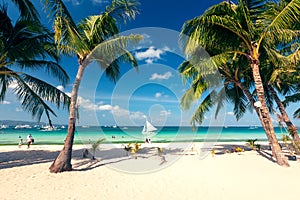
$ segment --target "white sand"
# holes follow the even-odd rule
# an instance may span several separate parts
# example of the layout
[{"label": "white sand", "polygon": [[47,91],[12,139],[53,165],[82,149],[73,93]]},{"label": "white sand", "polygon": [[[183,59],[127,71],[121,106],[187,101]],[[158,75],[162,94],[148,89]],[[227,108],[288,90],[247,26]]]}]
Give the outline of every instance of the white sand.
[{"label": "white sand", "polygon": [[[217,155],[213,156],[209,153],[204,159],[200,159],[196,152],[189,149],[185,152],[167,144],[152,144],[147,146],[143,145],[136,159],[131,155],[126,157],[126,152],[118,145],[102,145],[100,151],[96,154],[98,161],[93,161],[89,158],[82,159],[82,150],[85,146],[75,145],[72,162],[74,171],[55,174],[50,173],[48,169],[57,154],[63,146],[41,146],[33,145],[29,151],[24,145],[20,150],[17,146],[0,146],[0,199],[85,199],[89,200],[96,199],[178,199],[229,200],[276,199],[299,199],[300,161],[290,161],[290,168],[281,167],[254,151],[249,151],[238,153],[223,154],[224,149],[231,149],[230,144],[216,146]],[[157,154],[157,146],[164,147],[164,154],[165,162]],[[195,144],[199,148],[202,144]]]}]

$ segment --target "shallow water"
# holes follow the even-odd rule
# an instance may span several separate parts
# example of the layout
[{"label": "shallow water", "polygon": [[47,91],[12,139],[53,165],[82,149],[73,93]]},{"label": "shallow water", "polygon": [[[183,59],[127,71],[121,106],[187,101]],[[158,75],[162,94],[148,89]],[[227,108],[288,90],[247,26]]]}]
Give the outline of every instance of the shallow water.
[{"label": "shallow water", "polygon": [[[195,141],[193,142],[208,141],[218,142],[227,141],[245,141],[249,139],[256,139],[260,141],[267,141],[267,138],[262,128],[260,127],[251,130],[249,127],[200,127],[194,132],[191,127],[158,127],[158,131],[157,134],[151,137],[151,141],[160,143],[165,142],[188,142]],[[74,144],[86,144],[105,137],[105,143],[117,143],[140,142],[145,142],[145,136],[141,134],[143,127],[91,127],[85,128],[77,126]],[[25,129],[15,129],[12,127],[5,129],[0,129],[0,145],[6,145],[17,144],[22,137],[24,142],[27,135],[31,134],[35,140],[35,144],[63,144],[67,133],[67,128],[62,128],[52,131],[45,131],[37,128]],[[287,134],[286,130],[278,128],[275,128],[276,135],[278,140],[281,140],[283,133]]]}]

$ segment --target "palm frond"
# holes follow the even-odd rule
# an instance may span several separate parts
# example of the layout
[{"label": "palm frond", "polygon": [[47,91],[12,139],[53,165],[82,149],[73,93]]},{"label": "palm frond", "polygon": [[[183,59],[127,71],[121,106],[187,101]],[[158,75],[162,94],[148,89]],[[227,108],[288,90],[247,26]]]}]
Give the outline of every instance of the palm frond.
[{"label": "palm frond", "polygon": [[[10,34],[12,29],[13,29],[13,25],[10,18],[9,17],[7,11],[7,7],[3,5],[4,6],[0,6],[0,29],[1,35],[2,37],[6,37]],[[3,48],[2,46],[1,49]]]},{"label": "palm frond", "polygon": [[300,108],[296,110],[293,115],[294,118],[300,118]]},{"label": "palm frond", "polygon": [[265,22],[261,23],[266,25],[258,43],[260,46],[260,44],[266,35],[266,34],[270,32],[274,32],[274,34],[277,34],[280,30],[284,29],[288,29],[292,28],[295,24],[299,24],[300,22],[299,16],[300,14],[300,0],[291,0],[283,7],[277,7],[273,5],[272,7],[261,14],[263,15],[261,20]]},{"label": "palm frond", "polygon": [[221,88],[219,92],[218,92],[216,96],[216,100],[215,100],[217,105],[215,113],[215,117],[216,119],[220,111],[224,106],[226,101],[226,97],[225,88]]},{"label": "palm frond", "polygon": [[18,98],[21,102],[21,105],[23,109],[31,113],[31,115],[37,119],[39,122],[41,118],[41,117],[44,112],[46,111],[49,122],[51,122],[51,120],[49,114],[50,113],[56,116],[56,115],[52,109],[47,105],[39,95],[32,90],[30,86],[26,84],[22,77],[18,75],[14,75],[14,80],[16,80],[18,86],[14,89],[15,92]]},{"label": "palm frond", "polygon": [[59,108],[62,106],[68,109],[70,104],[70,97],[55,87],[37,78],[31,76],[27,74],[22,74],[22,77],[27,86],[39,96],[43,101],[47,101],[53,103]]},{"label": "palm frond", "polygon": [[[86,60],[88,62],[92,61],[96,61],[100,64],[101,68],[105,69],[108,67],[116,60],[121,56],[125,54],[128,54],[128,51],[124,49],[130,44],[135,44],[139,42],[143,37],[140,35],[131,35],[127,36],[120,36],[110,39],[99,44],[92,50]],[[133,59],[132,55],[130,59]]]},{"label": "palm frond", "polygon": [[21,14],[22,19],[23,18],[32,20],[37,21],[39,20],[39,14],[38,12],[30,0],[12,0],[12,1],[18,8]]},{"label": "palm frond", "polygon": [[68,10],[64,4],[62,0],[44,0],[44,2],[45,8],[48,13],[48,17],[54,19],[59,16],[67,20],[72,28],[76,28],[76,25]]},{"label": "palm frond", "polygon": [[230,84],[232,85],[228,85],[225,89],[226,89],[226,94],[227,98],[234,106],[233,108],[234,114],[237,120],[241,119],[241,118],[245,113],[249,104],[249,101],[245,95],[242,89],[238,87],[233,84]]},{"label": "palm frond", "polygon": [[288,96],[286,96],[284,102],[282,102],[286,105],[288,105],[290,103],[294,103],[300,101],[300,93],[298,93]]},{"label": "palm frond", "polygon": [[106,7],[106,11],[105,14],[109,15],[114,18],[118,20],[122,20],[125,24],[127,20],[135,19],[135,16],[140,13],[139,12],[138,6],[141,4],[136,0],[113,0],[111,4],[110,5]]},{"label": "palm frond", "polygon": [[199,106],[198,106],[191,119],[191,124],[194,126],[197,124],[195,123],[202,124],[203,121],[205,117],[205,114],[214,106],[216,102],[215,99],[216,95],[216,91],[213,90],[202,100]]},{"label": "palm frond", "polygon": [[5,98],[6,92],[10,83],[12,82],[12,80],[11,76],[9,76],[11,72],[10,70],[5,67],[0,67],[0,102],[3,102]]},{"label": "palm frond", "polygon": [[38,60],[27,60],[25,61],[21,61],[15,62],[16,65],[14,66],[18,66],[18,65],[22,67],[22,69],[31,70],[39,70],[44,69],[45,72],[51,76],[57,78],[58,82],[59,80],[63,86],[69,82],[69,78],[67,73],[60,65],[55,62],[50,61]]},{"label": "palm frond", "polygon": [[191,106],[194,101],[198,99],[199,98],[195,97],[194,89],[192,88],[191,88],[187,90],[182,97],[180,103],[181,108],[185,110],[188,110]]}]

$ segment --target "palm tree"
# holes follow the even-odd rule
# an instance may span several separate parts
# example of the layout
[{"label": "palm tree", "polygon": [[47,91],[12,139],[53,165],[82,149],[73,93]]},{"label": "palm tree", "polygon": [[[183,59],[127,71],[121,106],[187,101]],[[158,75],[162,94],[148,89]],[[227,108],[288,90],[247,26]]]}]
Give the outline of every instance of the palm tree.
[{"label": "palm tree", "polygon": [[71,97],[70,112],[68,126],[68,133],[66,137],[63,149],[50,167],[50,172],[54,172],[54,173],[72,170],[71,160],[72,154],[72,148],[74,137],[76,117],[76,111],[78,108],[77,99],[80,83],[84,73],[84,71],[89,64],[94,61],[99,64],[100,67],[105,70],[107,76],[114,81],[116,81],[119,75],[119,64],[124,61],[129,63],[136,67],[137,67],[137,63],[132,54],[124,48],[130,43],[136,43],[142,39],[141,35],[119,36],[118,24],[117,20],[121,20],[125,21],[129,19],[133,19],[138,12],[137,8],[138,2],[134,0],[113,0],[110,6],[107,6],[105,11],[98,15],[86,17],[77,26],[62,1],[63,0],[45,0],[46,5],[50,12],[55,17],[54,24],[55,33],[54,37],[58,47],[62,53],[69,55],[76,55],[78,59],[78,71],[73,86]]},{"label": "palm tree", "polygon": [[40,24],[39,20],[31,18],[20,16],[14,24],[8,15],[6,6],[1,6],[0,11],[0,90],[0,101],[4,101],[6,95],[10,84],[14,83],[18,86],[14,88],[14,92],[21,102],[23,109],[29,112],[39,121],[44,112],[48,119],[50,125],[52,125],[51,121],[50,114],[56,115],[47,102],[48,101],[57,105],[58,109],[62,105],[67,108],[68,107],[70,98],[55,87],[38,78],[30,75],[30,72],[39,70],[40,71],[44,71],[59,81],[64,85],[68,82],[68,76],[58,63],[58,56],[56,52],[56,47],[53,42],[52,35],[47,29]]},{"label": "palm tree", "polygon": [[[300,23],[298,17],[300,0],[292,0],[280,10],[282,11],[275,14],[269,11],[274,7],[266,7],[270,4],[264,4],[264,1],[247,1],[241,0],[238,5],[228,3],[224,2],[210,8],[201,16],[188,21],[184,24],[181,36],[181,40],[187,56],[193,54],[199,45],[203,46],[212,56],[217,55],[226,60],[231,61],[244,56],[248,61],[251,68],[253,78],[255,85],[259,108],[258,109],[262,125],[265,131],[271,146],[273,155],[279,165],[288,166],[288,163],[282,153],[274,132],[274,128],[271,119],[266,100],[264,86],[260,73],[260,66],[261,60],[260,56],[264,51],[270,58],[276,49],[270,49],[269,44],[271,40],[278,42],[284,38],[282,36],[284,32],[286,38],[290,37],[296,33],[288,28],[294,23]],[[249,10],[246,2],[254,2],[257,6],[257,10]],[[183,38],[184,35],[189,35],[188,39]],[[258,10],[257,14],[250,13]]]}]

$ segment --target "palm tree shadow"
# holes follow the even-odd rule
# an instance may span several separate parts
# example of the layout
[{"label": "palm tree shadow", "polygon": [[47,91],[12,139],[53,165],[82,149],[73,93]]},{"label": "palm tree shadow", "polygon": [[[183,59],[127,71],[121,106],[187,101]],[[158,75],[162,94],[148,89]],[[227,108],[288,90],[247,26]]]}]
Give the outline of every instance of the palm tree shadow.
[{"label": "palm tree shadow", "polygon": [[[242,148],[245,151],[254,151],[252,148],[245,144],[234,145],[230,144],[223,144],[221,145],[217,145],[211,148],[215,149],[216,153],[214,154],[219,155],[220,155],[228,153],[237,153],[233,150],[238,147]],[[269,145],[261,145],[261,150],[255,150],[259,155],[275,163],[277,162],[273,159],[273,158],[271,153],[268,151],[272,151],[271,150]]]},{"label": "palm tree shadow", "polygon": [[159,156],[158,152],[157,151],[157,147],[142,147],[137,153],[133,154],[127,154],[127,152],[122,148],[105,149],[96,152],[96,157],[99,159],[93,160],[91,154],[89,154],[89,158],[85,158],[83,161],[77,162],[73,165],[73,170],[76,171],[87,171],[100,167],[125,161],[127,160],[136,159],[148,159],[152,157],[158,156],[162,159],[161,160],[160,166],[161,165],[167,162],[165,155],[177,155],[181,154],[185,151],[184,150],[180,148],[172,149],[165,149],[162,156]]},{"label": "palm tree shadow", "polygon": [[[52,162],[56,158],[60,151],[37,150],[36,150],[15,150],[17,151],[1,152],[0,153],[0,169],[5,169],[15,167],[19,167],[44,163]],[[82,155],[82,150],[73,150],[74,157],[78,157],[81,153]]]}]

